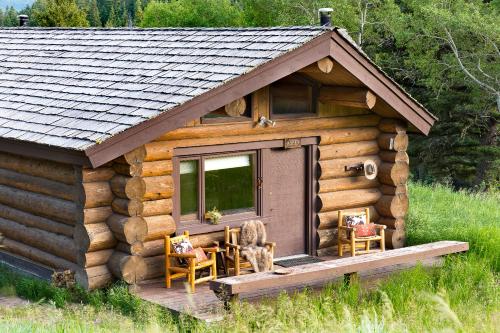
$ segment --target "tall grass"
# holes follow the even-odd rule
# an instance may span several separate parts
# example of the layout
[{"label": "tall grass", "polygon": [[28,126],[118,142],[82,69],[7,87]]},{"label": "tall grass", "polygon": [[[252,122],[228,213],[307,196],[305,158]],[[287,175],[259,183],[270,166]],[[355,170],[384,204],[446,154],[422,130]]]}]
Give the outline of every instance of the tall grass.
[{"label": "tall grass", "polygon": [[443,185],[426,186],[419,184],[410,184],[410,208],[407,220],[407,239],[409,245],[425,243],[440,240],[455,240],[466,241],[470,243],[470,253],[486,259],[496,272],[500,272],[500,193],[473,193],[462,190],[457,192]]},{"label": "tall grass", "polygon": [[[145,303],[129,293],[126,285],[118,284],[106,290],[88,293],[78,289],[72,291],[56,290],[40,282],[26,281],[13,275],[3,280],[5,271],[0,268],[0,291],[13,292],[35,300],[49,301],[50,305],[34,305],[26,308],[12,309],[0,309],[0,332],[118,332],[140,331],[146,332],[332,332],[498,332],[500,307],[498,282],[499,228],[498,194],[475,194],[464,192],[455,192],[445,187],[410,184],[411,205],[407,228],[409,244],[414,244],[446,239],[470,241],[471,247],[470,254],[455,255],[446,259],[443,267],[428,269],[420,266],[393,276],[387,280],[378,282],[377,288],[364,289],[357,285],[330,284],[320,292],[305,291],[291,295],[283,294],[276,299],[268,299],[256,304],[235,304],[232,310],[222,322],[209,325],[183,317],[175,317],[155,306]],[[70,302],[84,303],[88,305],[75,305]]]}]

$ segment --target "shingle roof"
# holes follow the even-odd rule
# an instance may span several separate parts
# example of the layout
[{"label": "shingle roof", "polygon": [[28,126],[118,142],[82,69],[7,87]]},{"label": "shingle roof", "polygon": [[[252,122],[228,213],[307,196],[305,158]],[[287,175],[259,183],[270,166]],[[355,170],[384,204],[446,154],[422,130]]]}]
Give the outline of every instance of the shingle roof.
[{"label": "shingle roof", "polygon": [[188,29],[49,29],[31,28],[0,29],[0,137],[37,143],[76,150],[84,150],[146,120],[153,118],[259,66],[302,45],[328,31],[320,27],[287,27],[283,28],[221,29],[196,28]]}]

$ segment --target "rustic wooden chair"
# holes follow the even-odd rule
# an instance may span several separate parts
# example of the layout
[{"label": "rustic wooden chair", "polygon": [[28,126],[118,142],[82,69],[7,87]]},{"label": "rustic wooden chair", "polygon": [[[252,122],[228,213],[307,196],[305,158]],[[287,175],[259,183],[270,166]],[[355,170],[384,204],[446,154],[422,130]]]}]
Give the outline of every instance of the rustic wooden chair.
[{"label": "rustic wooden chair", "polygon": [[[227,225],[224,230],[224,241],[225,251],[224,256],[227,269],[228,273],[230,268],[234,270],[234,275],[236,276],[240,275],[242,269],[251,269],[252,267],[249,261],[245,260],[240,254],[241,248],[238,242],[241,228],[230,228]],[[265,245],[274,258],[274,250],[277,244],[273,242],[265,242]]]},{"label": "rustic wooden chair", "polygon": [[[358,254],[363,254],[380,251],[385,251],[385,233],[386,225],[373,224],[378,233],[372,236],[358,237],[356,234],[356,227],[349,227],[344,224],[344,217],[350,215],[356,215],[363,214],[363,212],[355,213],[350,212],[348,213],[341,210],[338,213],[338,255],[342,258],[344,245],[348,245],[351,252],[351,256],[355,256]],[[380,250],[371,249],[370,244],[373,241],[380,241]],[[365,207],[364,212],[366,216],[366,224],[370,223],[369,209]],[[364,249],[357,250],[356,246],[360,243],[364,243]]]},{"label": "rustic wooden chair", "polygon": [[[203,250],[208,256],[208,260],[197,262],[195,253],[184,253],[180,254],[175,252],[172,247],[172,240],[189,239],[189,232],[185,231],[183,235],[177,236],[173,238],[169,236],[165,236],[165,281],[167,289],[171,287],[171,280],[186,277],[190,286],[191,292],[195,293],[195,284],[217,279],[217,269],[216,258],[217,248],[203,248]],[[208,267],[211,273],[207,276],[196,279],[196,272]]]}]

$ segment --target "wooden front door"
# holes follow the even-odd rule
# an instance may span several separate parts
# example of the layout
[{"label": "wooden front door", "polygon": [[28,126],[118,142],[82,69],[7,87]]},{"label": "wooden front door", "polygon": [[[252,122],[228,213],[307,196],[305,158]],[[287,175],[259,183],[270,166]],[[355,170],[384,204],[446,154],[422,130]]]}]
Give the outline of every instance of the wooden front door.
[{"label": "wooden front door", "polygon": [[294,149],[270,149],[269,163],[265,163],[269,170],[269,183],[270,199],[269,206],[271,218],[267,226],[268,241],[276,242],[276,250],[275,257],[280,257],[307,253],[306,242],[307,233],[306,222],[306,148],[303,147]]}]

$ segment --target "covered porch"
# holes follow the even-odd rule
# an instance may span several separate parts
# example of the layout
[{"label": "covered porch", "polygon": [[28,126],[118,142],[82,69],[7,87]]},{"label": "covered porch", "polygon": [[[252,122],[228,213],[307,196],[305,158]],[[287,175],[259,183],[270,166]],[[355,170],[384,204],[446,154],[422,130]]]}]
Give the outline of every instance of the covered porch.
[{"label": "covered porch", "polygon": [[[197,288],[195,293],[189,293],[186,281],[179,280],[174,282],[172,288],[166,289],[163,279],[157,279],[143,282],[135,288],[134,293],[139,297],[150,302],[164,307],[178,314],[186,314],[198,319],[208,322],[223,319],[229,301],[237,299],[253,302],[266,297],[273,297],[284,291],[291,293],[305,289],[318,290],[330,282],[344,281],[348,282],[355,277],[364,287],[369,288],[375,285],[373,282],[403,270],[411,268],[419,264],[430,267],[442,264],[444,256],[455,253],[463,252],[468,250],[468,242],[442,241],[432,243],[375,253],[354,257],[342,257],[327,256],[319,257],[324,261],[292,267],[287,275],[279,275],[273,272],[254,273],[237,276],[223,277],[209,283],[200,284]],[[275,270],[281,268],[275,264]]]}]

